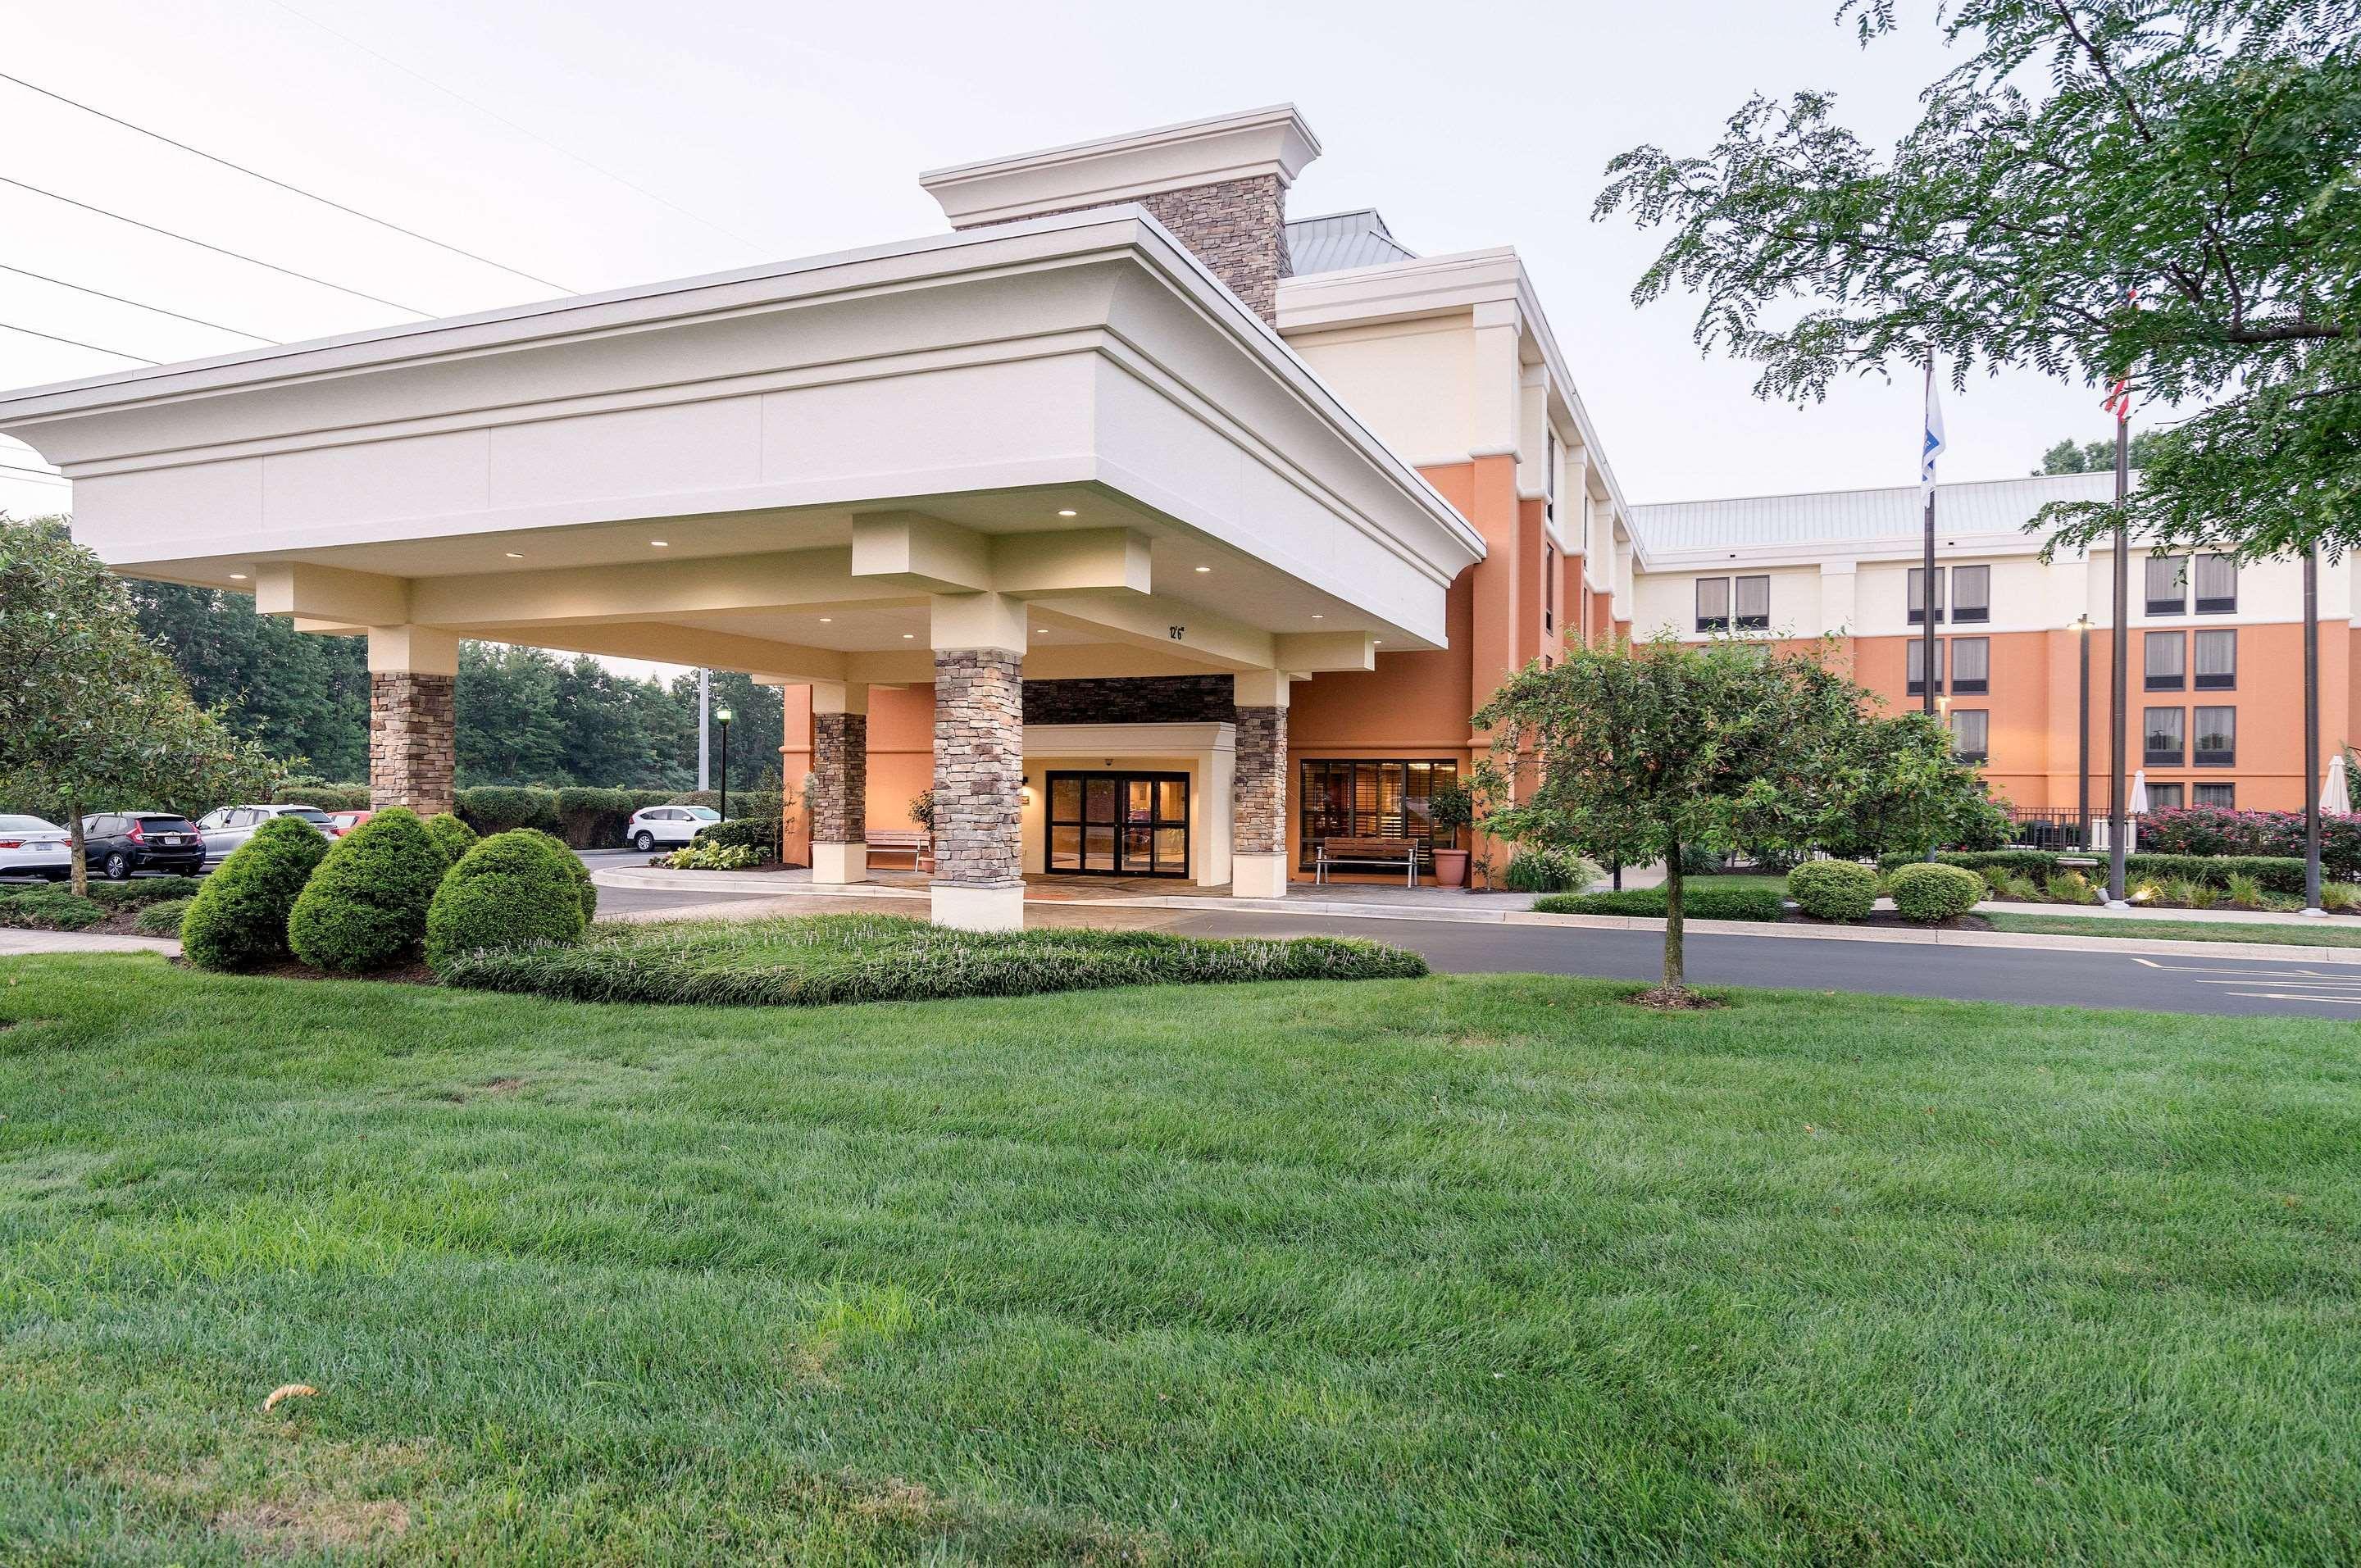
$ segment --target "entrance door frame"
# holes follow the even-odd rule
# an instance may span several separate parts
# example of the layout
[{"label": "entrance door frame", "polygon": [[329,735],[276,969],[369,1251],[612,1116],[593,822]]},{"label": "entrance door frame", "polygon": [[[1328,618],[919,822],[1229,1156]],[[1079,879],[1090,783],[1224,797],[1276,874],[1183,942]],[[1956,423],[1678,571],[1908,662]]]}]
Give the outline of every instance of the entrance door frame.
[{"label": "entrance door frame", "polygon": [[[1046,875],[1073,875],[1188,881],[1194,874],[1191,778],[1186,771],[1173,769],[1070,767],[1049,770],[1045,775],[1045,812],[1041,871]],[[1088,829],[1094,825],[1088,817],[1089,783],[1096,778],[1115,781],[1117,813],[1113,822],[1115,865],[1104,869],[1089,866]],[[1144,825],[1128,816],[1126,800],[1132,782],[1148,782],[1152,802],[1160,800],[1163,784],[1178,783],[1181,791],[1182,809],[1178,817],[1166,817],[1157,807]],[[1080,853],[1083,865],[1061,869],[1051,864],[1057,828],[1069,826],[1082,830]],[[1126,830],[1145,825],[1150,835],[1149,870],[1134,870],[1124,866]],[[1182,836],[1179,870],[1156,871],[1155,838],[1159,832],[1178,828]],[[1081,815],[1068,822],[1056,816],[1057,784],[1066,778],[1080,781]]]}]

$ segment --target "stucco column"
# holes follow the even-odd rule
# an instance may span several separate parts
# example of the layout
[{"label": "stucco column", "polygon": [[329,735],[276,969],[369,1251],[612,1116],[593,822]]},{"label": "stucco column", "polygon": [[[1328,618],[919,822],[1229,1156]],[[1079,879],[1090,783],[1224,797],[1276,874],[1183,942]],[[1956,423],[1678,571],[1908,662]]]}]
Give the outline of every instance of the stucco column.
[{"label": "stucco column", "polygon": [[456,688],[458,641],[455,633],[405,625],[371,628],[367,635],[370,696],[369,770],[372,808],[404,806],[425,817],[453,810],[455,806]]},{"label": "stucco column", "polygon": [[865,815],[868,686],[858,683],[839,685],[816,684],[812,688],[812,796],[810,818],[812,879],[815,883],[845,884],[866,879]]},{"label": "stucco column", "polygon": [[936,596],[930,607],[935,682],[932,918],[937,924],[975,930],[1015,930],[1023,926],[1021,793],[1023,786],[1022,660],[1027,641],[1025,606],[1003,595]]},{"label": "stucco column", "polygon": [[1262,671],[1235,675],[1236,726],[1233,795],[1231,881],[1233,897],[1283,898],[1287,890],[1288,757],[1287,740],[1289,679],[1283,671]]}]

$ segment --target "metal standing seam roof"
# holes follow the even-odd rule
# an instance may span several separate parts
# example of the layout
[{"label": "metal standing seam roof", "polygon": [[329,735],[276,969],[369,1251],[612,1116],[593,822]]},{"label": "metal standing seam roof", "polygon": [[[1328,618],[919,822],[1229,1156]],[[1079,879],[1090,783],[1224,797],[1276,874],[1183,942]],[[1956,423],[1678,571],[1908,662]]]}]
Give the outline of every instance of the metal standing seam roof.
[{"label": "metal standing seam roof", "polygon": [[[1918,538],[1923,527],[1923,499],[1917,485],[1889,488],[1632,506],[1631,524],[1650,550],[1669,552],[1746,545],[1781,545],[1827,542],[1853,543]],[[2044,504],[2059,500],[2108,499],[2113,494],[2113,473],[2100,472],[1938,485],[1936,512],[1938,533],[2012,533],[2021,532]]]},{"label": "metal standing seam roof", "polygon": [[1380,265],[1416,258],[1416,254],[1393,237],[1376,208],[1367,208],[1286,223],[1285,236],[1292,275],[1301,276]]}]

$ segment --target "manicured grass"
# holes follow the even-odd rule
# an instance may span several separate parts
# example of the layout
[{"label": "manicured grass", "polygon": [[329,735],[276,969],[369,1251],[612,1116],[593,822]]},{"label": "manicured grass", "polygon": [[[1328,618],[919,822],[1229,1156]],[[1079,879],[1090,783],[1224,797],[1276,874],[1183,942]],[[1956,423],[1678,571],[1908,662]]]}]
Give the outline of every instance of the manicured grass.
[{"label": "manicured grass", "polygon": [[1978,914],[1994,928],[2001,931],[2162,940],[2191,940],[2237,943],[2281,943],[2327,947],[2361,947],[2361,923],[2348,918],[2314,919],[2301,923],[2276,924],[2193,920],[2136,920],[2100,916],[2050,916],[1980,910]]},{"label": "manicured grass", "polygon": [[[2361,1069],[2350,1026],[1757,992],[1712,1013],[1665,1016],[1616,1003],[1628,986],[1535,977],[1107,991],[1055,997],[807,1010],[606,1008],[430,988],[206,976],[128,956],[0,962],[0,1557],[203,1563],[285,1547],[464,1562],[1012,1561],[2349,1561],[2361,1547]],[[320,1390],[259,1411],[280,1383]]]},{"label": "manicured grass", "polygon": [[987,934],[953,930],[899,916],[848,915],[595,926],[579,944],[546,944],[479,951],[436,961],[446,984],[582,1001],[761,1005],[808,1005],[1030,994],[1146,983],[1210,984],[1276,980],[1413,978],[1428,972],[1422,957],[1368,940],[1331,938],[1202,939],[1137,931],[1056,928]]}]

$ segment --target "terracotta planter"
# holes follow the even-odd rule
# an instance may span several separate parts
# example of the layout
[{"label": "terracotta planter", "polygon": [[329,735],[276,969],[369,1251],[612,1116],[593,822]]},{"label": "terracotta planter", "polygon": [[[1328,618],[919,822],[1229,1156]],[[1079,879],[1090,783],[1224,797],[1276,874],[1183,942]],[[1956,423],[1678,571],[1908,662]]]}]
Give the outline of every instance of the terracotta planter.
[{"label": "terracotta planter", "polygon": [[1436,849],[1433,853],[1435,880],[1438,886],[1449,888],[1464,887],[1466,883],[1471,852],[1462,850]]}]

